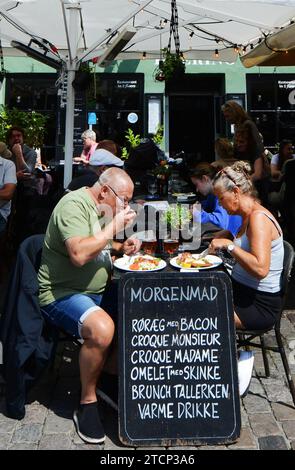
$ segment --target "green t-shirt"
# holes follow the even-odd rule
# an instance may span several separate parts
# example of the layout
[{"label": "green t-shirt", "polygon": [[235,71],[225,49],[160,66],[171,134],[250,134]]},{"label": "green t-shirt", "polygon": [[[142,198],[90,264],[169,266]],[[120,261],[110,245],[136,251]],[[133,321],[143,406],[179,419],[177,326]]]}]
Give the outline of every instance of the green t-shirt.
[{"label": "green t-shirt", "polygon": [[65,243],[67,239],[78,236],[83,237],[87,237],[92,236],[100,230],[99,219],[95,203],[86,188],[82,188],[68,194],[61,199],[55,208],[51,216],[46,233],[44,242],[40,269],[38,274],[39,288],[39,298],[41,307],[58,299],[74,293],[100,293],[104,290],[110,274],[111,264],[109,250],[103,250],[98,256],[81,267],[74,266],[71,261]]}]

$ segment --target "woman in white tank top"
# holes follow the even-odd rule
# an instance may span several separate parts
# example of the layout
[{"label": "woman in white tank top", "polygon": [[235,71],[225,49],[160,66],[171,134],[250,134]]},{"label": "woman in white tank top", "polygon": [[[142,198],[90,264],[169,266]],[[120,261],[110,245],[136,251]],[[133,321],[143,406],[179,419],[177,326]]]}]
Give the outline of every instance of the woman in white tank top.
[{"label": "woman in white tank top", "polygon": [[[211,254],[220,249],[225,249],[230,252],[236,262],[232,274],[233,297],[235,314],[235,323],[237,327],[242,329],[261,330],[271,328],[280,314],[282,306],[280,279],[283,267],[283,259],[284,255],[282,231],[272,214],[263,207],[258,200],[251,179],[251,168],[248,163],[242,161],[234,163],[231,167],[226,167],[217,174],[213,182],[214,193],[218,198],[221,205],[231,214],[237,214],[242,216],[243,224],[235,239],[229,238],[214,238],[209,246]],[[254,357],[251,351],[240,351],[238,369],[240,396],[245,396],[250,384],[254,362]]]},{"label": "woman in white tank top", "polygon": [[210,250],[213,254],[217,249],[225,249],[230,252],[236,262],[232,274],[236,326],[240,328],[255,329],[261,329],[270,328],[275,322],[276,318],[280,313],[281,305],[280,284],[284,254],[282,232],[280,227],[270,212],[261,205],[257,198],[251,180],[251,169],[248,163],[241,161],[235,163],[230,167],[226,167],[217,174],[213,182],[214,192],[222,206],[231,214],[238,214],[242,216],[242,227],[234,240],[227,238],[215,238],[210,245]]}]

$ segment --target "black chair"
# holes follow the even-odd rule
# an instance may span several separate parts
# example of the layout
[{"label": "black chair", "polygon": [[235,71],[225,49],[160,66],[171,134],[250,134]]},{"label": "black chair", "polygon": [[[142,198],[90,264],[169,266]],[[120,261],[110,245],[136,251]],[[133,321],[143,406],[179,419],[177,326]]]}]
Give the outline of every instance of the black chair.
[{"label": "black chair", "polygon": [[[262,353],[266,377],[270,376],[269,362],[267,356],[267,351],[272,351],[280,353],[292,398],[295,406],[295,388],[288,362],[280,330],[281,319],[285,304],[288,284],[291,274],[294,258],[294,251],[292,246],[286,241],[284,241],[284,260],[282,276],[282,282],[281,284],[282,288],[281,292],[283,300],[281,313],[277,320],[276,324],[271,328],[264,330],[247,330],[237,329],[236,332],[238,337],[237,344],[238,348],[243,346],[247,347],[251,346],[261,349]],[[275,331],[277,346],[269,346],[265,344],[264,335],[272,330]],[[260,344],[254,341],[258,336],[260,340]]]},{"label": "black chair", "polygon": [[73,339],[45,321],[39,303],[38,295],[39,287],[37,277],[37,273],[40,266],[44,235],[33,235],[22,242],[18,251],[15,265],[10,278],[3,314],[0,319],[0,340],[3,345],[3,365],[0,369],[0,374],[4,376],[7,413],[13,419],[22,419],[25,414],[25,408],[26,394],[49,364],[53,362],[58,341],[68,341]]},{"label": "black chair", "polygon": [[284,176],[285,190],[282,208],[281,212],[283,217],[285,228],[286,226],[288,239],[295,247],[295,187],[294,183],[295,179],[295,159],[291,159],[286,161],[284,165]]}]

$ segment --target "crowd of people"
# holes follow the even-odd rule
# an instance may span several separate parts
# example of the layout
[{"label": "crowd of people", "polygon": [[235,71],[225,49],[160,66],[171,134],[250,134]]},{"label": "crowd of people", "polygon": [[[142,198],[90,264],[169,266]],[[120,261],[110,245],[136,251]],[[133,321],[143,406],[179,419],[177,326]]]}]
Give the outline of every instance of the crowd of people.
[{"label": "crowd of people", "polygon": [[[79,175],[73,179],[63,196],[52,210],[45,236],[41,264],[38,276],[40,304],[44,318],[50,323],[83,341],[79,356],[81,391],[80,403],[73,417],[77,431],[81,438],[90,443],[103,443],[105,436],[98,412],[96,387],[103,370],[110,363],[110,375],[115,375],[115,362],[110,354],[115,332],[117,306],[114,298],[107,299],[107,288],[111,275],[111,252],[132,255],[140,250],[140,241],[133,237],[120,242],[116,241],[116,235],[135,220],[136,214],[130,207],[134,189],[134,183],[125,168],[116,143],[110,140],[96,141],[95,131],[87,130],[82,134],[83,150],[80,156],[73,159],[84,167]],[[220,230],[210,242],[209,249],[212,254],[220,250],[228,251],[235,261],[231,277],[232,281],[236,327],[243,329],[265,329],[274,325],[282,307],[280,278],[282,273],[284,252],[282,230],[270,206],[268,195],[271,179],[284,183],[284,162],[295,158],[291,141],[282,141],[278,154],[272,156],[270,161],[265,151],[262,138],[253,122],[242,107],[234,101],[228,101],[222,108],[225,119],[234,127],[233,144],[225,138],[218,139],[215,146],[217,158],[215,162],[196,162],[189,170],[187,177],[202,197],[201,208],[193,206],[193,218],[195,222],[212,223]],[[34,197],[36,179],[35,168],[37,155],[35,151],[24,144],[25,135],[22,129],[13,126],[8,133],[8,149],[4,144],[0,149],[0,234],[4,234],[11,207],[11,201],[17,188],[15,208],[18,227],[25,223],[26,210]],[[249,385],[254,359],[252,353],[244,351],[240,356],[239,367],[240,392],[243,397]]]}]

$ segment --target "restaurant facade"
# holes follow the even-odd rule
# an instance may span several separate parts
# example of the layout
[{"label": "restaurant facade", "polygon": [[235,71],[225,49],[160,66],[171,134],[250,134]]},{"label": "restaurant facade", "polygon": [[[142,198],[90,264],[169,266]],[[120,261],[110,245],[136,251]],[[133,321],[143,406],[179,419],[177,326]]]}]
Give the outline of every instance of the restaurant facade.
[{"label": "restaurant facade", "polygon": [[[265,146],[273,152],[284,137],[295,141],[295,67],[270,67],[245,69],[240,62],[228,63],[212,61],[194,60],[186,62],[186,73],[182,79],[174,81],[168,86],[154,79],[157,61],[144,60],[117,61],[105,69],[99,68],[91,75],[88,88],[77,85],[76,90],[74,131],[74,141],[75,153],[79,154],[81,147],[80,135],[90,124],[97,133],[99,138],[110,138],[124,146],[126,132],[129,128],[142,137],[152,136],[161,124],[164,128],[163,148],[173,156],[182,151],[195,156],[198,160],[214,161],[214,140],[220,136],[232,137],[232,129],[226,124],[221,112],[221,105],[228,99],[235,99],[248,110],[264,137]],[[46,160],[63,158],[63,153],[65,130],[65,96],[67,84],[67,76],[59,77],[54,70],[27,57],[6,57],[4,66],[8,72],[1,90],[1,102],[21,110],[34,110],[48,115],[46,138],[42,154]]]}]

